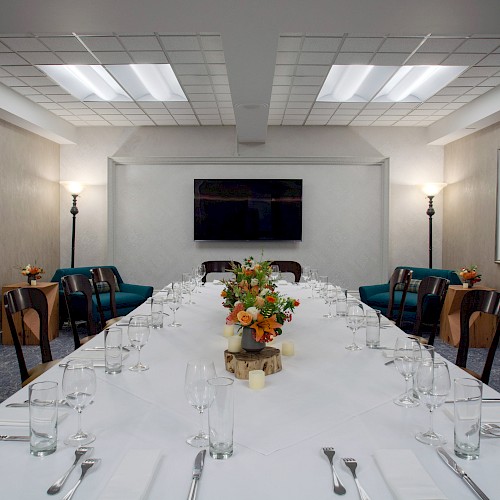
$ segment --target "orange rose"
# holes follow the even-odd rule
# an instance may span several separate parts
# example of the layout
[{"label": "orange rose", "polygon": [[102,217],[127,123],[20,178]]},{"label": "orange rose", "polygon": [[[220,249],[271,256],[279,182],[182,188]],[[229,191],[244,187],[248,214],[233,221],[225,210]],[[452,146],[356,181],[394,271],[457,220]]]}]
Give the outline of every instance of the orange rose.
[{"label": "orange rose", "polygon": [[255,299],[255,306],[261,309],[265,302],[263,297],[259,296],[258,295]]},{"label": "orange rose", "polygon": [[298,300],[294,300],[294,307],[298,307],[300,304],[300,302]]},{"label": "orange rose", "polygon": [[223,297],[226,297],[227,295],[226,291],[223,290],[221,293],[222,298]]},{"label": "orange rose", "polygon": [[276,303],[276,298],[272,296],[268,295],[266,297],[266,301],[270,303]]},{"label": "orange rose", "polygon": [[245,311],[241,311],[237,313],[237,319],[239,323],[243,326],[247,326],[251,324],[253,320],[252,315],[249,313]]}]

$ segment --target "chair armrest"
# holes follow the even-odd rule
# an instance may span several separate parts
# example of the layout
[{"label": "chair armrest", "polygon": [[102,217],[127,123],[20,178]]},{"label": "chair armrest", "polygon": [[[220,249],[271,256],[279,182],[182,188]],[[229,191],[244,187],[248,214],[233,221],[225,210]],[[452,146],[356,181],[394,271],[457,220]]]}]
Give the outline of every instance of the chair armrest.
[{"label": "chair armrest", "polygon": [[372,285],[363,286],[359,287],[360,300],[366,304],[371,296],[381,293],[388,292],[389,290],[389,283]]},{"label": "chair armrest", "polygon": [[119,283],[120,291],[140,295],[146,299],[152,296],[153,292],[153,286],[146,286],[133,284]]}]

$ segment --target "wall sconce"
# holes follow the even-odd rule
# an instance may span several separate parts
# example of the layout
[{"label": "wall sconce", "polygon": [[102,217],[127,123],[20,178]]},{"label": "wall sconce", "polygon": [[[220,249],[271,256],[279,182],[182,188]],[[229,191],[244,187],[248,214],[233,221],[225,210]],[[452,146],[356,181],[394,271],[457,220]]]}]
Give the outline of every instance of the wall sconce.
[{"label": "wall sconce", "polygon": [[73,198],[73,203],[70,212],[73,218],[72,221],[72,235],[71,258],[71,268],[74,268],[75,250],[76,219],[76,216],[79,212],[77,205],[77,198],[83,190],[85,186],[79,182],[69,181],[62,181],[61,183],[71,195]]},{"label": "wall sconce", "polygon": [[422,186],[422,190],[429,200],[428,208],[426,213],[429,218],[429,268],[432,268],[432,218],[435,213],[433,205],[433,200],[434,196],[438,195],[441,191],[448,184],[444,183],[427,183]]}]

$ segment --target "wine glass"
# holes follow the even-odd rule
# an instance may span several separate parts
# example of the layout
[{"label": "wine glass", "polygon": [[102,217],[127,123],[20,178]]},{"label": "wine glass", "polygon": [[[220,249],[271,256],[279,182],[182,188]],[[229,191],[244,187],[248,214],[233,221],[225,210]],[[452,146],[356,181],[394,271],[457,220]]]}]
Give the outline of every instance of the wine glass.
[{"label": "wine glass", "polygon": [[425,432],[418,432],[415,437],[420,442],[433,446],[441,446],[447,442],[441,435],[434,432],[433,423],[433,413],[434,409],[442,405],[450,391],[451,383],[448,366],[444,361],[440,360],[435,361],[431,358],[422,360],[418,368],[416,374],[416,383],[420,401],[428,407],[430,414],[430,420],[429,429]]},{"label": "wine glass", "polygon": [[304,280],[305,284],[303,287],[303,288],[307,288],[308,287],[308,283],[310,276],[311,268],[308,266],[303,266],[302,268],[301,275]]},{"label": "wine glass", "polygon": [[176,321],[176,312],[181,305],[182,301],[182,292],[178,288],[174,287],[168,290],[167,296],[166,300],[169,306],[173,313],[173,318],[171,323],[166,326],[170,327],[178,327],[183,326]]},{"label": "wine glass", "polygon": [[326,284],[324,288],[324,294],[325,302],[328,304],[329,308],[328,313],[323,316],[327,318],[332,318],[336,316],[336,314],[332,313],[332,304],[336,302],[337,298],[337,292],[336,288],[332,285],[330,284]]},{"label": "wine glass", "polygon": [[280,271],[279,266],[277,265],[271,265],[271,272],[270,277],[271,281],[275,282],[279,279]]},{"label": "wine glass", "polygon": [[[201,264],[195,268],[195,272],[196,280],[199,286],[205,284],[203,283],[202,282],[202,278],[205,276],[206,272],[206,266],[203,264]],[[202,293],[200,289],[198,289],[198,293]]]},{"label": "wine glass", "polygon": [[183,292],[188,294],[188,299],[186,303],[189,305],[194,304],[196,303],[192,301],[192,293],[195,287],[193,283],[195,278],[189,273],[182,273],[182,286]]},{"label": "wine glass", "polygon": [[198,434],[190,437],[186,440],[189,445],[196,447],[204,447],[208,446],[208,436],[203,429],[203,412],[209,406],[211,397],[211,392],[207,381],[216,377],[215,367],[213,361],[203,360],[189,361],[186,369],[184,391],[188,401],[194,408],[198,410],[200,417],[200,429]]},{"label": "wine glass", "polygon": [[314,298],[314,291],[317,283],[319,279],[319,274],[317,269],[311,269],[310,272],[309,276],[309,280],[311,288],[311,298]]},{"label": "wine glass", "polygon": [[405,379],[406,385],[406,391],[393,401],[395,404],[406,407],[413,407],[419,404],[418,400],[415,399],[410,391],[409,385],[409,381],[415,373],[422,358],[420,343],[413,339],[405,336],[406,337],[399,337],[396,341],[394,352],[394,362],[397,369]]},{"label": "wine glass", "polygon": [[353,351],[363,349],[355,343],[355,336],[356,332],[363,324],[365,320],[364,310],[361,304],[357,302],[348,302],[347,306],[346,315],[346,321],[348,328],[352,329],[353,335],[353,343],[345,347],[348,351],[349,350]]},{"label": "wine glass", "polygon": [[137,372],[149,370],[149,366],[142,364],[140,359],[142,347],[147,344],[150,333],[149,316],[136,315],[131,318],[128,327],[128,335],[131,346],[138,350],[138,359],[137,363],[129,368],[129,370]]},{"label": "wine glass", "polygon": [[96,391],[96,378],[92,360],[84,359],[73,359],[68,361],[63,374],[62,383],[62,388],[64,396],[68,404],[78,412],[78,428],[76,433],[68,437],[64,442],[69,445],[78,447],[95,441],[95,435],[83,431],[81,423],[81,414],[84,408],[92,402]]}]

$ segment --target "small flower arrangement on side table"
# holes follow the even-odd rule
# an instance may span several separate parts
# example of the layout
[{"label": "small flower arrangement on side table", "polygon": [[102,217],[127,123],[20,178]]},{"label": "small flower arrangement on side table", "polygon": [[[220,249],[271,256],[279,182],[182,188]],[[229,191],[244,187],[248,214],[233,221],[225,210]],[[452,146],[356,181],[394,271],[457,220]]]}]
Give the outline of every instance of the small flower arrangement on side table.
[{"label": "small flower arrangement on side table", "polygon": [[[270,281],[271,267],[270,262],[266,261],[258,262],[251,257],[245,259],[243,265],[239,266],[233,265],[231,269],[235,276],[235,280],[224,280],[225,288],[220,294],[224,299],[223,306],[231,310],[226,319],[226,324],[239,326],[242,331],[242,346],[244,350],[257,351],[265,347],[265,343],[273,340],[276,336],[281,335],[284,323],[292,320],[292,313],[299,303],[296,299],[281,295],[276,290],[276,285]],[[257,345],[246,347],[245,337],[250,336]]]},{"label": "small flower arrangement on side table", "polygon": [[31,265],[29,264],[24,267],[20,268],[22,276],[27,276],[27,280],[28,284],[32,285],[36,285],[36,280],[41,279],[41,274],[46,273],[42,267],[35,265]]},{"label": "small flower arrangement on side table", "polygon": [[472,266],[460,268],[459,275],[463,281],[465,287],[466,283],[468,288],[472,288],[474,284],[481,281],[481,274],[478,273],[478,269],[476,265],[470,265]]}]

